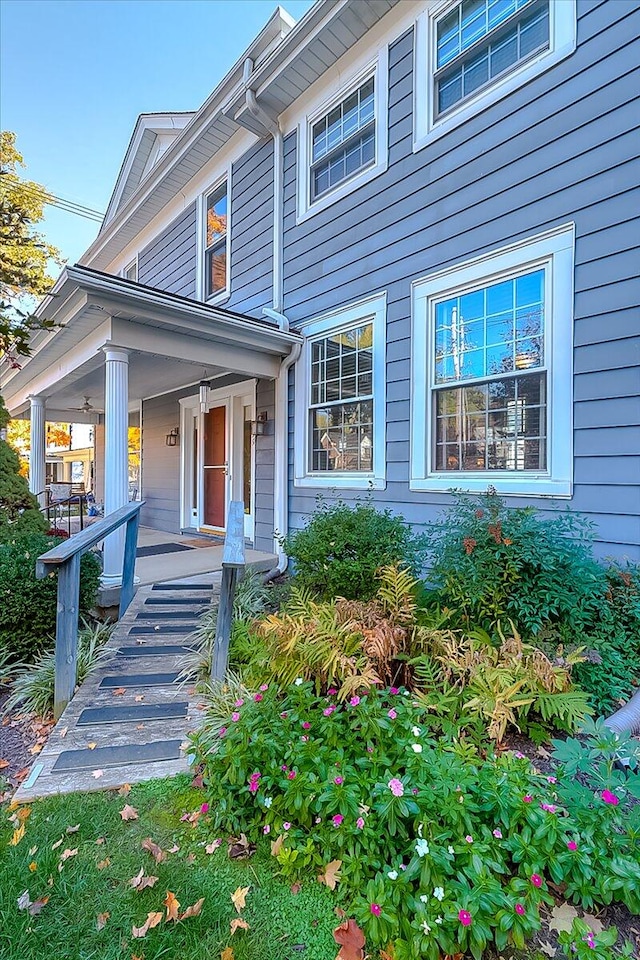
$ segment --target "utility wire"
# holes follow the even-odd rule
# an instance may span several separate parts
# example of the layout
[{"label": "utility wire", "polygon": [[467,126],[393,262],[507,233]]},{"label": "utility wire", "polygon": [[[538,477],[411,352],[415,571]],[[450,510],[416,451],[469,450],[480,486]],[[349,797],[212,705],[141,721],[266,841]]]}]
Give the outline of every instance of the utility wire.
[{"label": "utility wire", "polygon": [[104,215],[99,211],[82,204],[56,196],[44,189],[40,191],[23,183],[22,182],[21,187],[35,199],[41,200],[44,204],[56,207],[70,213],[98,222],[102,222]]}]

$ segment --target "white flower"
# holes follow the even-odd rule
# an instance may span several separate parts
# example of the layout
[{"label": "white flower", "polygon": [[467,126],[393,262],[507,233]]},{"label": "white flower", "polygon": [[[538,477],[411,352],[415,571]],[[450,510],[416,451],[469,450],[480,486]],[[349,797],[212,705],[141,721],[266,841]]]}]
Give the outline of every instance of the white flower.
[{"label": "white flower", "polygon": [[439,886],[434,888],[433,895],[437,900],[441,902],[444,898],[445,893],[443,887]]},{"label": "white flower", "polygon": [[302,677],[299,677],[294,680],[295,685],[299,686],[303,684],[304,680]]},{"label": "white flower", "polygon": [[428,844],[426,840],[421,838],[416,842],[415,849],[416,853],[421,857],[426,855],[430,852]]},{"label": "white flower", "polygon": [[455,848],[451,845],[449,845],[447,849],[448,849],[448,853],[453,856],[455,852],[454,849]]},{"label": "white flower", "polygon": [[443,920],[444,919],[440,916],[436,918],[435,919],[435,923],[438,924],[442,924]]},{"label": "white flower", "polygon": [[421,822],[418,827],[418,836],[421,837],[422,837],[423,833],[423,825]]},{"label": "white flower", "polygon": [[417,754],[421,753],[423,748],[421,744],[417,743],[413,743],[412,746],[413,751]]},{"label": "white flower", "polygon": [[392,870],[388,872],[387,876],[393,881],[395,881],[398,877],[398,873],[396,870]]},{"label": "white flower", "polygon": [[273,801],[271,797],[265,797],[263,802],[265,807],[270,808],[272,804]]},{"label": "white flower", "polygon": [[416,726],[415,725],[412,729],[412,733],[414,737],[419,737],[421,733],[420,728]]},{"label": "white flower", "polygon": [[422,929],[423,930],[425,934],[429,934],[431,930],[431,929],[427,922],[423,921],[421,925]]},{"label": "white flower", "polygon": [[428,897],[424,894],[420,896],[420,901],[423,903],[427,903],[428,899]]}]

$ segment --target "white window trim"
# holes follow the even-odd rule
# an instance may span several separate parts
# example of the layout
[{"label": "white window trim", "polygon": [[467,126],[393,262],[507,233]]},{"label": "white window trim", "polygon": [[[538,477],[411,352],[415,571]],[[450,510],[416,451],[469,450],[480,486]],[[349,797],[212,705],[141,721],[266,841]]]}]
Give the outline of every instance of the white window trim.
[{"label": "white window trim", "polygon": [[[294,486],[343,489],[386,489],[386,292],[381,292],[350,305],[335,310],[297,325],[305,337],[302,352],[295,369],[295,406],[294,463],[295,469]],[[309,408],[311,360],[311,342],[314,337],[362,324],[368,321],[373,322],[373,471],[365,473],[345,472],[313,473],[308,470],[309,432]]]},{"label": "white window trim", "polygon": [[434,89],[436,21],[461,1],[446,0],[424,10],[418,18],[414,35],[414,135],[413,152],[418,151],[463,123],[479,112],[507,95],[574,52],[576,48],[576,0],[550,0],[550,39],[549,48],[528,60],[445,114],[440,118],[435,117]]},{"label": "white window trim", "polygon": [[[231,194],[232,174],[232,165],[230,162],[225,171],[204,191],[198,196],[196,208],[196,230],[198,239],[196,253],[196,297],[201,301],[213,305],[219,305],[229,299],[231,292],[231,238],[232,220],[231,216],[232,200]],[[213,192],[221,187],[226,181],[227,187],[227,221],[226,244],[226,287],[208,298],[206,296],[206,215],[208,198]]]},{"label": "white window trim", "polygon": [[136,271],[136,281],[134,282],[139,282],[139,271],[138,254],[136,253],[135,257],[129,260],[121,270],[121,276],[127,280],[127,274],[131,267],[135,265]]},{"label": "white window trim", "polygon": [[[379,50],[375,61],[371,61],[329,98],[313,105],[307,114],[298,125],[297,146],[297,223],[301,223],[349,194],[385,171],[388,166],[388,47],[385,43]],[[314,201],[310,201],[311,129],[315,123],[372,77],[374,78],[375,128],[376,145],[375,160],[371,166],[349,178]]]},{"label": "white window trim", "polygon": [[[418,491],[444,491],[456,488],[476,492],[483,491],[491,483],[499,493],[512,495],[571,498],[572,494],[573,464],[573,326],[575,225],[570,223],[418,280],[412,284],[412,372],[410,489]],[[475,285],[494,282],[530,266],[534,267],[546,267],[545,290],[545,354],[548,380],[547,389],[547,470],[518,474],[508,471],[432,471],[433,432],[431,359],[433,355],[433,304],[444,297],[453,296]]]}]

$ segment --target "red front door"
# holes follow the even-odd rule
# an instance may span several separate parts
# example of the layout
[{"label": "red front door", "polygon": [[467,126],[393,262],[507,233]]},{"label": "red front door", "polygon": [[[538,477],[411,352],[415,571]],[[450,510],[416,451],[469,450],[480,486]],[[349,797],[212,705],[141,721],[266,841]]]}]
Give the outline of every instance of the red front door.
[{"label": "red front door", "polygon": [[226,405],[210,408],[204,417],[204,506],[203,519],[206,526],[225,528],[225,506],[228,466],[226,435]]}]

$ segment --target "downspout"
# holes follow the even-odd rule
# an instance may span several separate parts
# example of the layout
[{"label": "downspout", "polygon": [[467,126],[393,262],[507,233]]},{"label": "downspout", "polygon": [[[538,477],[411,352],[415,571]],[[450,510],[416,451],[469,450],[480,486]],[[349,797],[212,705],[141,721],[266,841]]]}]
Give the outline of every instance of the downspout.
[{"label": "downspout", "polygon": [[[249,86],[253,65],[251,58],[246,58],[243,68],[243,80],[246,87],[245,100],[247,110],[272,137],[274,142],[273,236],[273,275],[272,308],[265,308],[262,313],[277,322],[280,329],[288,331],[289,323],[283,311],[283,134],[277,119],[272,117],[258,104],[255,93]],[[288,529],[288,392],[289,370],[299,357],[302,344],[296,343],[282,363],[275,386],[274,487],[274,529],[280,538],[286,536]],[[288,564],[288,557],[276,539],[277,565],[267,572],[263,578],[265,583],[284,573]]]},{"label": "downspout", "polygon": [[640,690],[638,690],[626,704],[605,720],[606,725],[612,730],[618,734],[627,733],[632,735],[636,735],[640,733]]}]

